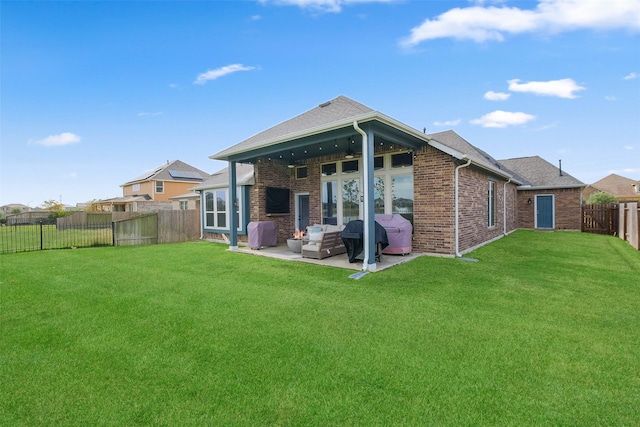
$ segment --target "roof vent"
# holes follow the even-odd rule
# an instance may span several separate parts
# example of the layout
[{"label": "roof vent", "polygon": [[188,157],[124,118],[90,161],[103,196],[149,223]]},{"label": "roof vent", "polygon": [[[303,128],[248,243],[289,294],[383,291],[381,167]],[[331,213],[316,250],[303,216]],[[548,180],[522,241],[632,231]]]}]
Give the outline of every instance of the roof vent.
[{"label": "roof vent", "polygon": [[331,104],[331,101],[328,101],[319,105],[320,108],[323,108]]}]

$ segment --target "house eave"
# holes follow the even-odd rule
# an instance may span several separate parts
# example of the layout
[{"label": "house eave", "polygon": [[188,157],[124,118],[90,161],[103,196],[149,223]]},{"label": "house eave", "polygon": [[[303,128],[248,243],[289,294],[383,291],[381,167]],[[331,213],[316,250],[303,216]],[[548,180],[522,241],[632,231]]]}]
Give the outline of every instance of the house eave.
[{"label": "house eave", "polygon": [[519,191],[529,191],[533,190],[534,191],[546,190],[569,189],[573,189],[582,188],[586,187],[586,184],[573,184],[569,185],[544,185],[538,186],[524,185],[520,185],[515,188]]},{"label": "house eave", "polygon": [[244,157],[249,158],[256,151],[300,139],[317,136],[322,134],[347,128],[352,128],[354,121],[360,124],[370,123],[375,121],[396,129],[426,144],[429,140],[426,135],[417,130],[405,125],[398,121],[376,111],[372,111],[330,123],[306,129],[302,131],[296,132],[265,140],[260,143],[244,149],[238,149],[233,146],[208,157],[215,160],[229,161],[234,160],[241,161]]},{"label": "house eave", "polygon": [[[203,184],[189,188],[193,191],[200,192],[206,190],[213,189],[217,189],[228,188],[229,186],[228,181],[223,183],[207,184]],[[250,179],[252,180],[240,181],[237,182],[237,187],[250,186],[256,185],[254,179]]]}]

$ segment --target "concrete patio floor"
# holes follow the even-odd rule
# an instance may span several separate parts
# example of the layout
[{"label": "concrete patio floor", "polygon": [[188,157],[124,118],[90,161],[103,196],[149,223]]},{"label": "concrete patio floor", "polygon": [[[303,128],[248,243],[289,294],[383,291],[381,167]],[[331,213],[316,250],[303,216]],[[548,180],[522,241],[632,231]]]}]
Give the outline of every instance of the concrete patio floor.
[{"label": "concrete patio floor", "polygon": [[[280,259],[334,267],[355,271],[361,271],[363,262],[360,260],[351,264],[346,253],[333,256],[319,260],[311,258],[303,258],[301,254],[292,252],[285,243],[274,247],[263,247],[260,249],[252,249],[247,246],[240,246],[237,252],[258,256],[262,256]],[[376,262],[376,271],[380,271],[397,265],[411,261],[422,255],[417,253],[412,253],[405,255],[382,255],[380,262]]]}]

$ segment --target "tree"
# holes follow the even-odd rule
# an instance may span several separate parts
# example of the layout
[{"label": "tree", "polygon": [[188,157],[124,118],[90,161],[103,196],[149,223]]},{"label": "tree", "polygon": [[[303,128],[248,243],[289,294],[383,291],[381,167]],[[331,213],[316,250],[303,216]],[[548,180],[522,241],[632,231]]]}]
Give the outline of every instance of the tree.
[{"label": "tree", "polygon": [[586,204],[614,204],[619,202],[616,197],[608,193],[599,191],[594,193],[587,199]]},{"label": "tree", "polygon": [[54,200],[47,200],[43,202],[42,207],[44,210],[49,211],[49,217],[54,218],[63,217],[68,214],[64,211],[64,205]]},{"label": "tree", "polygon": [[64,210],[64,205],[52,199],[53,200],[47,200],[42,203],[42,208],[50,212],[60,212]]}]

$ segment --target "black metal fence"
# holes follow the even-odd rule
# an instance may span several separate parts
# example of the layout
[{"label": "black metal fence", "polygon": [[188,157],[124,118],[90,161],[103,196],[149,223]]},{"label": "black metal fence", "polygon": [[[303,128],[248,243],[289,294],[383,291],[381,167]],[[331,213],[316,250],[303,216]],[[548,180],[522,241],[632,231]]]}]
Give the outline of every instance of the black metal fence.
[{"label": "black metal fence", "polygon": [[7,223],[0,228],[0,253],[20,252],[50,249],[65,249],[85,247],[113,246],[112,222],[107,221],[76,223],[72,226],[63,218],[57,218],[53,216],[38,216],[22,214],[7,217]]}]

